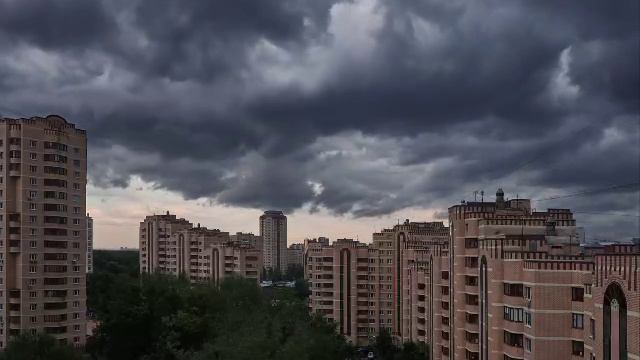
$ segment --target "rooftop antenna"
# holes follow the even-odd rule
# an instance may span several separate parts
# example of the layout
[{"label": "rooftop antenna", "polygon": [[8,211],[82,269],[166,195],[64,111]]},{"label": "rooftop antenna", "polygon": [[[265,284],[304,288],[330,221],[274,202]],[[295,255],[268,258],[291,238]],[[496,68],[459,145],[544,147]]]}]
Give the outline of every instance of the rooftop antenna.
[{"label": "rooftop antenna", "polygon": [[481,202],[485,201],[484,200],[484,190],[482,190],[480,191],[481,197]]}]

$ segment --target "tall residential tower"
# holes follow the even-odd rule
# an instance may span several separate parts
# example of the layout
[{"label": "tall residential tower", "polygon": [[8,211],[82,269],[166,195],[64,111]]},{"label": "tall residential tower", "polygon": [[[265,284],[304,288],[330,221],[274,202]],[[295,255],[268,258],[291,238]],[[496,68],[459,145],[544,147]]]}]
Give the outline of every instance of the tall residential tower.
[{"label": "tall residential tower", "polygon": [[287,270],[287,217],[280,211],[269,210],[264,212],[260,217],[259,223],[260,227],[260,235],[263,241],[263,266],[267,269],[275,270],[277,269],[283,272]]},{"label": "tall residential tower", "polygon": [[5,347],[10,338],[25,332],[48,334],[63,342],[81,346],[85,343],[86,329],[86,260],[87,254],[86,193],[87,143],[86,132],[58,116],[51,115],[44,118],[16,119],[0,118],[0,306],[0,348]]}]

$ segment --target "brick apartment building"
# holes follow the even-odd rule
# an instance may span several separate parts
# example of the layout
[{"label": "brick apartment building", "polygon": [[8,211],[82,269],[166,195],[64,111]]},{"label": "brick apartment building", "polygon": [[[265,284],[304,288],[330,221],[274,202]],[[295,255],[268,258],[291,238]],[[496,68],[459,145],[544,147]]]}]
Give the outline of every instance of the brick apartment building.
[{"label": "brick apartment building", "polygon": [[195,282],[206,281],[218,281],[227,276],[234,275],[259,280],[262,266],[262,253],[260,249],[253,247],[252,243],[260,244],[258,240],[251,234],[237,233],[233,238],[229,234],[218,229],[208,229],[199,225],[194,227],[192,223],[167,212],[167,214],[148,216],[140,224],[139,244],[140,248],[140,273],[151,273],[155,272],[187,277],[191,281]]},{"label": "brick apartment building", "polygon": [[374,234],[372,243],[368,245],[351,240],[338,240],[331,245],[309,242],[306,248],[305,271],[311,285],[310,309],[336,322],[340,332],[356,344],[368,344],[381,328],[389,331],[398,342],[415,341],[429,345],[432,359],[498,360],[527,359],[640,359],[640,246],[633,245],[580,246],[581,233],[569,209],[550,209],[544,212],[532,211],[529,199],[505,200],[503,191],[499,190],[495,202],[466,202],[449,208],[449,229],[441,223],[404,223]]},{"label": "brick apartment building", "polygon": [[14,119],[0,118],[0,349],[5,347],[10,338],[24,332],[48,334],[62,342],[80,346],[85,343],[86,325],[86,287],[87,253],[86,194],[87,143],[86,132],[58,116],[51,115],[44,118]]}]

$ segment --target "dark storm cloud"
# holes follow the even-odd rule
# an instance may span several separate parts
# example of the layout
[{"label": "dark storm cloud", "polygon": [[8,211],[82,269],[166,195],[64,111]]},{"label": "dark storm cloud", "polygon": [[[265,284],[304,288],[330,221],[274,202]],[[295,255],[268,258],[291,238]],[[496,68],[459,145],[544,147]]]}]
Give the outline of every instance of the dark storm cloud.
[{"label": "dark storm cloud", "polygon": [[[484,188],[489,198],[497,186],[530,198],[639,181],[640,135],[638,131],[639,91],[639,3],[635,1],[472,1],[441,0],[402,2],[384,0],[328,1],[291,0],[274,2],[256,1],[64,1],[56,2],[0,0],[0,112],[15,115],[56,112],[88,129],[91,137],[92,181],[101,186],[125,186],[133,175],[191,198],[208,197],[219,203],[259,208],[276,207],[290,211],[306,205],[358,216],[376,216],[408,207],[444,208]],[[638,235],[637,218],[627,217],[603,224],[586,211],[637,213],[637,187],[620,192],[539,205],[576,207],[600,232],[620,236]],[[613,223],[621,225],[615,234],[611,232]]]},{"label": "dark storm cloud", "polygon": [[108,37],[114,26],[113,19],[108,15],[100,2],[75,0],[56,1],[52,2],[44,0],[31,0],[25,1],[5,0],[0,2],[0,35],[10,40],[28,42],[45,49],[63,49],[90,46],[96,41]]}]

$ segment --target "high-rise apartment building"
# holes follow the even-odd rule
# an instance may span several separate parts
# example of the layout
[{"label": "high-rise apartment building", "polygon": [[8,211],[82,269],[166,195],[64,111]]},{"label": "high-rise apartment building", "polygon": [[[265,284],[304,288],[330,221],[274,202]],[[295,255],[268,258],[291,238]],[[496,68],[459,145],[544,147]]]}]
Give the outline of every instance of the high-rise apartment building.
[{"label": "high-rise apartment building", "polygon": [[372,244],[365,244],[349,239],[339,239],[329,246],[324,242],[310,240],[307,244],[305,274],[311,285],[309,303],[311,311],[320,313],[336,323],[340,332],[355,344],[366,344],[383,329],[398,338],[409,339],[411,309],[406,302],[408,297],[403,295],[406,290],[405,286],[410,280],[408,269],[411,258],[407,256],[413,250],[425,250],[448,243],[448,230],[442,222],[407,222],[374,234]]},{"label": "high-rise apartment building", "polygon": [[178,218],[167,211],[165,215],[157,215],[147,216],[140,224],[139,240],[140,258],[140,273],[167,272],[171,264],[177,261],[177,253],[170,251],[171,243],[170,239],[172,234],[181,230],[192,228],[193,224],[183,218]]},{"label": "high-rise apartment building", "polygon": [[263,241],[263,266],[268,270],[279,270],[283,272],[287,270],[287,259],[286,255],[287,249],[287,218],[282,211],[276,211],[270,210],[263,213],[259,219],[260,235]]},{"label": "high-rise apartment building", "polygon": [[151,273],[155,272],[187,277],[193,282],[218,281],[227,276],[236,275],[252,279],[259,280],[262,263],[261,249],[253,245],[260,245],[260,238],[252,234],[237,233],[230,236],[228,232],[224,232],[218,229],[208,229],[199,225],[195,227],[188,221],[168,213],[161,215],[147,216],[144,221],[140,223],[140,272],[145,273]]},{"label": "high-rise apartment building", "polygon": [[[389,331],[399,343],[409,340],[429,344],[431,359],[498,360],[532,359],[640,359],[640,246],[614,244],[581,246],[578,240],[583,237],[569,209],[532,210],[529,199],[506,199],[500,189],[494,202],[464,202],[449,208],[449,236],[434,236],[433,229],[425,231],[415,230],[415,223],[407,222],[373,235],[373,244],[367,245],[349,240],[340,240],[328,246],[310,242],[306,255],[306,274],[311,284],[310,309],[336,322],[340,332],[357,344],[366,344],[382,329]],[[430,231],[433,237],[424,237]]]},{"label": "high-rise apartment building", "polygon": [[44,118],[37,117],[26,119],[0,119],[0,348],[5,347],[8,341],[22,332],[43,333],[53,336],[60,341],[79,346],[85,344],[86,326],[86,286],[87,254],[86,193],[87,139],[85,131],[77,128],[62,117],[52,115]]},{"label": "high-rise apartment building", "polygon": [[87,239],[86,244],[87,248],[86,263],[87,264],[86,268],[87,273],[93,273],[93,219],[88,212],[86,218],[87,233],[86,231]]}]

